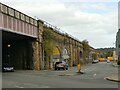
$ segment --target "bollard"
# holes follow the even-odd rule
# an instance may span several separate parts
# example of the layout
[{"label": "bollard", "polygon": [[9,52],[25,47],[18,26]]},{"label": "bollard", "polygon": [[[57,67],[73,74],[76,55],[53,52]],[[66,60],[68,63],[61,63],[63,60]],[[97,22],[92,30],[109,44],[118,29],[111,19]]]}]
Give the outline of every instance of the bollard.
[{"label": "bollard", "polygon": [[77,65],[78,73],[80,73],[81,67],[81,65],[79,64]]}]

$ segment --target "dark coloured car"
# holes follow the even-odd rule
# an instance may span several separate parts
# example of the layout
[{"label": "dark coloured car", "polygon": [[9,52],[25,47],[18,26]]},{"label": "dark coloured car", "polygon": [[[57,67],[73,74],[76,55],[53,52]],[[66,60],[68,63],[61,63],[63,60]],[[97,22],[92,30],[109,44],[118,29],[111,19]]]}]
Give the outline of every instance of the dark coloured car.
[{"label": "dark coloured car", "polygon": [[120,60],[118,60],[117,63],[117,65],[120,65]]},{"label": "dark coloured car", "polygon": [[14,67],[12,65],[4,64],[2,67],[2,72],[14,72]]},{"label": "dark coloured car", "polygon": [[55,70],[60,70],[60,69],[64,70],[68,70],[68,64],[61,62],[56,62],[55,65]]}]

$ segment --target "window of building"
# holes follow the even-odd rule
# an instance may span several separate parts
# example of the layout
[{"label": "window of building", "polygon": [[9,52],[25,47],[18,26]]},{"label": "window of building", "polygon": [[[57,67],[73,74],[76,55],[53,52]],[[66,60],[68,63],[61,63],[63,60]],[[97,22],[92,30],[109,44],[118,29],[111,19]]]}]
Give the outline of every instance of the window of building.
[{"label": "window of building", "polygon": [[120,49],[120,44],[119,47]]}]

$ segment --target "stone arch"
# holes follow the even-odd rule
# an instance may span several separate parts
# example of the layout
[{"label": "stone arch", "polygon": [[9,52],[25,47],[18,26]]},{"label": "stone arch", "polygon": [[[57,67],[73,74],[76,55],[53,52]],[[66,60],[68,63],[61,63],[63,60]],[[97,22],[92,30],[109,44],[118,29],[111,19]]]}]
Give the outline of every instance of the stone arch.
[{"label": "stone arch", "polygon": [[83,51],[80,50],[79,55],[80,59],[79,63],[83,64],[84,63],[83,58]]},{"label": "stone arch", "polygon": [[84,57],[83,56],[83,52],[81,50],[80,52],[80,58]]},{"label": "stone arch", "polygon": [[65,47],[63,47],[61,54],[62,52],[62,59],[68,59],[69,57],[69,50]]},{"label": "stone arch", "polygon": [[53,49],[53,53],[52,56],[53,62],[55,62],[59,60],[60,60],[61,54],[61,49],[60,51],[59,46],[55,46]]}]

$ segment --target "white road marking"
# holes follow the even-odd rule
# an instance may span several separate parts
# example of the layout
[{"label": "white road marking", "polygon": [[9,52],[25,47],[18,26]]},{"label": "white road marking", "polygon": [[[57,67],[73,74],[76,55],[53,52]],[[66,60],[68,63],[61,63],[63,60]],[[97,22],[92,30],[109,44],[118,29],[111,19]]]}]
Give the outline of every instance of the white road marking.
[{"label": "white road marking", "polygon": [[51,88],[48,86],[40,86],[42,87],[38,87],[41,88]]},{"label": "white road marking", "polygon": [[17,86],[17,85],[15,87],[19,88],[23,88],[25,87]]},{"label": "white road marking", "polygon": [[96,75],[96,73],[92,75],[95,77]]},{"label": "white road marking", "polygon": [[106,77],[103,79],[106,80]]}]

